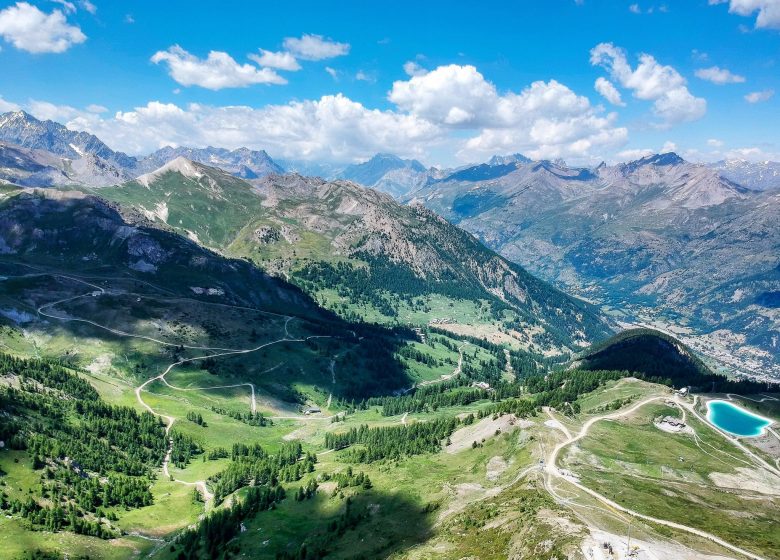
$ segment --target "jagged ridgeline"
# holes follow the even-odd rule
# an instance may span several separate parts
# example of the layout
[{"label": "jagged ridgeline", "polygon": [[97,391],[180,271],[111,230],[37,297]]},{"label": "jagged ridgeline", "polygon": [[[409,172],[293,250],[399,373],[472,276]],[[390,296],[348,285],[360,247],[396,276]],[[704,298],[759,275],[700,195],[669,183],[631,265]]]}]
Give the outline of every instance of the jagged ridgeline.
[{"label": "jagged ridgeline", "polygon": [[474,237],[420,206],[400,205],[389,196],[345,181],[328,181],[296,175],[272,175],[248,182],[219,170],[180,157],[153,172],[122,185],[100,189],[99,195],[138,211],[161,227],[169,227],[204,245],[230,255],[247,258],[272,273],[288,278],[326,307],[346,318],[383,323],[423,325],[436,318],[464,322],[463,316],[471,316],[471,323],[489,323],[518,333],[532,349],[577,348],[608,335],[609,329],[590,305],[566,295],[489,250]]}]

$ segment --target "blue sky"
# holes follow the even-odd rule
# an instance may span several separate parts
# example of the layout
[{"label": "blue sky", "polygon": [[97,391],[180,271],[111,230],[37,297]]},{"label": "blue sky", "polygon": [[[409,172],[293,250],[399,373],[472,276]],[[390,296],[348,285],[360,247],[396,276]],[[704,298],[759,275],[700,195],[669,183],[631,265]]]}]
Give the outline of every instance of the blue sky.
[{"label": "blue sky", "polygon": [[630,159],[648,151],[673,148],[692,160],[738,157],[780,159],[778,127],[780,80],[780,0],[700,0],[635,3],[631,1],[399,2],[374,7],[365,2],[211,3],[175,2],[32,1],[0,3],[0,109],[20,108],[97,134],[114,148],[140,154],[168,144],[264,148],[274,157],[334,161],[359,161],[380,150],[418,158],[427,164],[450,165],[487,159],[491,154],[517,152],[585,164]]}]

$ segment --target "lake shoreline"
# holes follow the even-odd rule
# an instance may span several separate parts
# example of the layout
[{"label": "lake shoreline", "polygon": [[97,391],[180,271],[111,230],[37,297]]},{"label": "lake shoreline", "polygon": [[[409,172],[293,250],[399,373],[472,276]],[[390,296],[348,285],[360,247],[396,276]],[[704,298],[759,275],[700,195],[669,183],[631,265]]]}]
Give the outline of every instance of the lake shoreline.
[{"label": "lake shoreline", "polygon": [[716,399],[707,401],[706,405],[707,411],[706,420],[717,428],[735,437],[760,437],[766,433],[766,429],[774,423],[772,419],[759,415],[740,406],[729,400]]}]

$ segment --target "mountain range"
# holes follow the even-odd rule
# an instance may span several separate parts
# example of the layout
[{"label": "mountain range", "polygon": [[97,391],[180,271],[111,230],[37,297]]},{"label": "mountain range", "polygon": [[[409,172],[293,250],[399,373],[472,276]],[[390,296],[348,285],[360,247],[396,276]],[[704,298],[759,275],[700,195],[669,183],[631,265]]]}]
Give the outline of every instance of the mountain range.
[{"label": "mountain range", "polygon": [[777,333],[780,321],[775,295],[780,289],[778,258],[780,251],[780,190],[754,191],[725,178],[708,166],[690,163],[669,152],[614,166],[601,165],[594,169],[573,168],[550,162],[530,162],[511,169],[499,163],[489,178],[481,178],[491,170],[478,165],[409,193],[406,199],[422,203],[475,235],[501,254],[564,289],[605,306],[606,310],[628,320],[690,327],[693,335],[707,335],[695,345],[735,369],[761,375],[778,370]]},{"label": "mountain range", "polygon": [[[0,143],[8,147],[36,150],[73,162],[86,158],[102,169],[111,169],[111,173],[90,172],[88,162],[67,171],[63,162],[39,161],[40,166],[59,168],[62,178],[55,172],[49,180],[44,176],[29,180],[39,186],[65,184],[58,181],[95,186],[116,184],[116,178],[128,179],[154,170],[181,155],[193,161],[220,168],[241,177],[251,179],[274,173],[290,172],[308,176],[346,179],[383,191],[400,198],[429,182],[442,180],[461,172],[470,173],[475,180],[480,172],[491,175],[509,171],[514,167],[534,162],[522,154],[494,155],[485,164],[471,164],[452,169],[427,168],[417,160],[404,159],[389,153],[378,154],[363,162],[346,165],[330,162],[319,162],[291,159],[273,159],[263,150],[252,150],[244,147],[231,150],[219,147],[196,148],[183,146],[167,146],[145,156],[135,157],[113,150],[91,133],[71,130],[59,123],[49,120],[41,121],[23,110],[0,114]],[[723,177],[752,190],[772,190],[780,187],[780,163],[771,161],[753,162],[737,159],[728,159],[706,165]],[[17,167],[7,161],[3,168],[8,181],[24,180],[28,165],[19,160]],[[559,167],[567,167],[564,161],[553,161]],[[13,171],[17,169],[20,173],[18,177]]]},{"label": "mountain range", "polygon": [[[353,317],[355,313],[385,322],[408,322],[412,316],[428,317],[431,298],[485,302],[482,323],[498,322],[538,353],[563,348],[574,349],[607,333],[608,328],[591,305],[570,298],[484,247],[476,239],[420,205],[402,205],[389,196],[345,180],[332,181],[293,174],[268,176],[248,182],[227,172],[179,157],[153,172],[126,183],[101,189],[99,196],[137,210],[150,220],[224,254],[250,259],[268,271],[291,280],[327,306]],[[452,320],[451,328],[458,328],[458,321]],[[438,319],[453,318],[449,312]]]},{"label": "mountain range", "polygon": [[709,165],[709,167],[715,170],[722,176],[739,184],[754,190],[770,190],[780,188],[780,163],[771,161],[752,162],[745,160],[734,159],[730,160],[723,160]]},{"label": "mountain range", "polygon": [[142,158],[138,158],[114,151],[95,136],[85,132],[75,132],[52,120],[41,121],[23,111],[0,114],[0,178],[10,182],[26,186],[79,185],[98,187],[120,183],[152,171],[179,157],[186,157],[191,160],[218,167],[238,176],[246,178],[256,178],[272,173],[281,173],[285,170],[272,160],[265,151],[250,150],[246,148],[235,149],[213,148],[164,147]]},{"label": "mountain range", "polygon": [[[656,154],[632,162],[588,168],[571,167],[562,161],[533,161],[520,154],[495,156],[485,163],[444,170],[383,153],[363,163],[345,166],[274,160],[265,152],[246,149],[167,147],[139,159],[113,150],[94,136],[19,112],[0,115],[0,179],[23,186],[102,187],[101,195],[139,209],[149,219],[175,229],[206,246],[256,260],[279,275],[312,274],[313,267],[343,261],[358,268],[366,266],[366,256],[405,267],[416,279],[459,277],[464,272],[453,264],[464,247],[453,245],[441,252],[433,242],[447,226],[416,230],[424,206],[467,231],[507,259],[499,268],[515,262],[560,288],[600,305],[617,320],[691,329],[689,343],[734,370],[758,375],[777,370],[778,286],[778,164],[726,161],[708,165],[689,163],[674,153]],[[486,275],[473,267],[466,284],[510,302],[513,289],[497,291],[502,275]],[[374,293],[372,308],[384,308],[386,318],[399,315],[399,304],[384,302]],[[289,169],[319,176],[323,179],[280,175]],[[384,198],[355,184],[390,194]],[[429,242],[427,251],[416,250],[422,240]]]},{"label": "mountain range", "polygon": [[[654,558],[773,558],[778,549],[777,442],[771,429],[756,438],[734,439],[708,414],[712,398],[723,395],[767,418],[778,419],[777,385],[712,372],[713,356],[731,372],[772,375],[778,307],[777,212],[780,190],[752,190],[668,152],[617,166],[574,168],[561,161],[534,161],[517,154],[451,170],[426,169],[418,162],[383,154],[357,166],[320,168],[325,178],[285,172],[262,151],[165,148],[122,167],[122,157],[97,140],[21,116],[8,138],[0,144],[0,538],[3,558],[153,558],[159,560],[253,558],[606,558],[625,547],[624,524],[614,525],[614,511],[631,517],[632,552]],[[635,325],[642,322],[681,333],[680,337]]]},{"label": "mountain range", "polygon": [[405,160],[391,154],[377,154],[366,162],[350,165],[336,175],[336,177],[350,180],[363,185],[370,186],[395,197],[399,197],[409,191],[426,183],[431,174],[435,174],[436,170],[429,170],[418,161],[414,160]]}]

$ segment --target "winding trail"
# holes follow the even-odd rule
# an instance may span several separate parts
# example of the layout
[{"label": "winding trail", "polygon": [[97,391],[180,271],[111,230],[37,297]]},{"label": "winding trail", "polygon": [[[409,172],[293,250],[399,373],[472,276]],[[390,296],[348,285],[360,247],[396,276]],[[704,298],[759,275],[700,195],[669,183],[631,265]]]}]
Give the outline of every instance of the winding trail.
[{"label": "winding trail", "polygon": [[[168,387],[177,391],[197,391],[228,388],[245,387],[249,387],[251,391],[251,410],[253,414],[257,412],[256,395],[256,386],[251,382],[223,385],[196,387],[177,387],[169,383],[164,376],[160,380]],[[282,366],[286,362],[281,362],[278,364],[259,373],[261,375],[270,372]]]},{"label": "winding trail", "polygon": [[[183,364],[200,360],[231,355],[248,354],[282,342],[304,342],[317,338],[331,338],[326,335],[315,335],[309,337],[294,339],[286,336],[277,340],[265,343],[250,349],[226,351],[182,359],[169,365],[162,373],[145,381],[135,389],[136,398],[140,405],[152,414],[165,420],[166,426],[165,433],[169,440],[169,445],[162,466],[163,474],[174,481],[186,485],[198,487],[207,503],[212,499],[213,495],[208,489],[205,481],[188,482],[172,478],[169,471],[169,467],[173,446],[173,440],[170,436],[170,431],[176,419],[170,416],[157,412],[143,400],[141,393],[149,384],[159,381],[176,390],[177,388],[169,384],[165,378],[172,369]],[[233,386],[249,385],[252,390],[252,406],[256,411],[255,390],[254,384],[238,384]],[[287,326],[292,317],[288,317],[285,323],[285,333],[288,333]],[[208,387],[212,389],[217,387]]]},{"label": "winding trail", "polygon": [[549,407],[544,407],[544,411],[552,422],[549,426],[559,430],[564,433],[567,438],[571,439],[572,435],[568,428],[559,420],[553,415]]},{"label": "winding trail", "polygon": [[118,336],[128,337],[145,340],[170,347],[177,347],[196,350],[210,350],[237,351],[232,349],[181,344],[173,343],[154,338],[149,336],[130,333],[103,325],[87,319],[57,315],[46,312],[55,306],[64,303],[98,295],[103,295],[107,293],[103,287],[89,283],[77,278],[58,274],[47,274],[45,275],[65,278],[95,288],[96,291],[67,298],[62,299],[39,306],[36,310],[37,313],[45,317],[65,322],[78,322],[88,324],[107,331]]},{"label": "winding trail", "polygon": [[[159,381],[174,390],[181,391],[204,390],[244,386],[250,387],[252,412],[255,413],[257,408],[256,402],[255,385],[249,382],[229,385],[192,388],[183,388],[172,385],[166,379],[167,374],[176,367],[188,363],[211,358],[252,353],[273,345],[284,342],[303,342],[318,338],[332,338],[328,335],[315,335],[303,338],[292,338],[289,331],[289,324],[293,317],[242,306],[201,301],[188,298],[176,297],[170,299],[192,301],[208,305],[212,304],[230,308],[244,309],[284,318],[284,337],[247,349],[233,349],[172,343],[152,337],[123,331],[87,319],[57,315],[50,312],[57,305],[83,298],[101,296],[109,293],[104,287],[76,277],[55,272],[45,272],[16,276],[21,277],[46,276],[64,278],[91,287],[93,291],[44,304],[36,308],[36,312],[44,317],[65,322],[78,322],[88,324],[118,336],[145,340],[166,346],[193,350],[216,351],[208,354],[181,359],[168,365],[162,373],[146,380],[134,390],[137,401],[145,410],[165,421],[165,434],[168,439],[168,446],[162,465],[162,471],[165,477],[177,483],[198,488],[207,505],[214,497],[208,488],[205,480],[190,482],[172,478],[169,468],[173,446],[173,440],[170,436],[170,431],[176,421],[175,417],[157,412],[143,400],[141,394],[150,384]],[[323,418],[306,416],[279,416],[270,418],[304,420],[331,420],[333,416]],[[143,294],[133,294],[122,291],[116,291],[122,295],[137,295],[141,297],[149,297]],[[282,363],[263,372],[264,373],[274,370]],[[122,281],[133,281],[133,278],[122,279]]]},{"label": "winding trail", "polygon": [[459,356],[456,367],[454,369],[450,374],[443,375],[438,379],[423,381],[415,384],[402,392],[402,394],[406,394],[416,388],[435,384],[447,381],[459,375],[462,371],[463,355],[463,347],[470,343],[464,342],[458,349]]},{"label": "winding trail", "polygon": [[[711,541],[723,547],[753,560],[765,560],[763,557],[731,544],[716,536],[701,530],[678,523],[642,514],[624,506],[583,485],[574,477],[562,473],[556,464],[558,456],[563,449],[585,437],[590,429],[596,422],[614,419],[631,414],[647,404],[656,401],[669,398],[666,396],[658,396],[645,399],[627,409],[587,420],[576,435],[555,446],[548,457],[545,466],[545,487],[556,499],[560,498],[552,488],[550,478],[555,477],[560,478],[614,510],[624,513],[639,519],[689,533]],[[693,414],[701,420],[695,409],[695,400],[693,405],[684,405]],[[768,466],[766,462],[761,459],[762,466]],[[775,470],[770,466],[771,471]],[[681,404],[675,399],[676,403]]]}]

